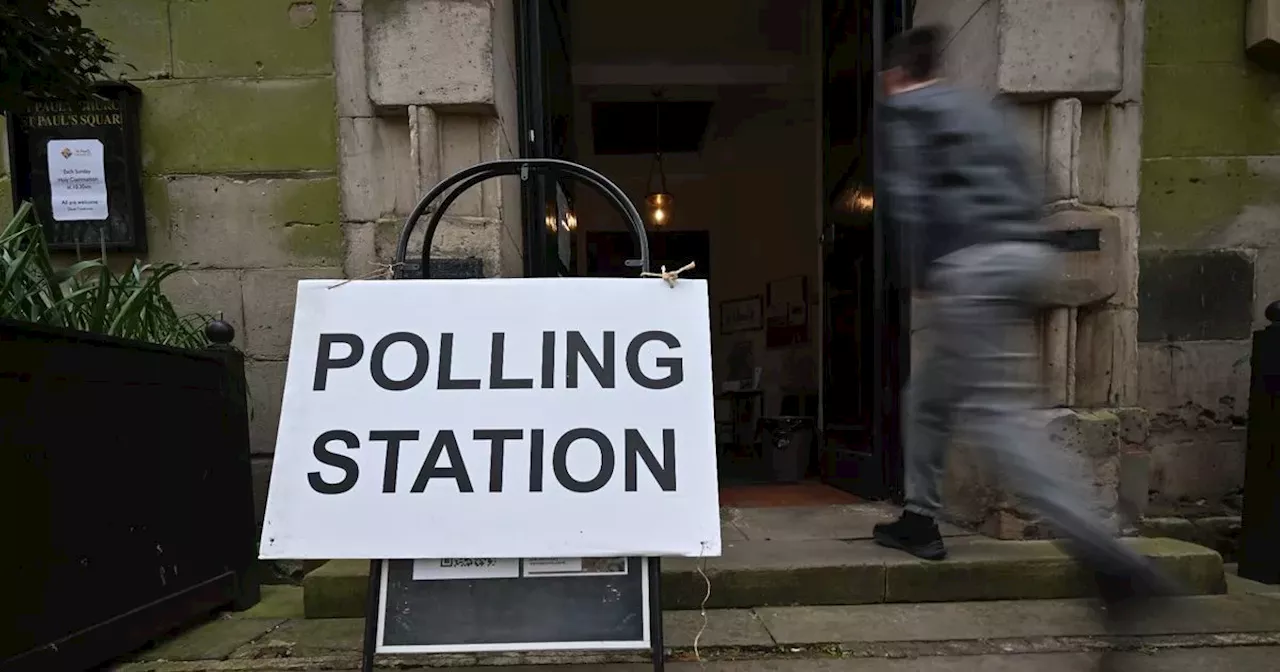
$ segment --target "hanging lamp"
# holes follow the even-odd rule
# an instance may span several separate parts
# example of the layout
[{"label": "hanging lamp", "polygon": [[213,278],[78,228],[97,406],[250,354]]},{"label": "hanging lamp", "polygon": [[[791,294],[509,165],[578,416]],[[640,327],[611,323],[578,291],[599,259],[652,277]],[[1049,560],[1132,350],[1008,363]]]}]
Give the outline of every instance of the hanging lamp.
[{"label": "hanging lamp", "polygon": [[[651,163],[647,184],[648,193],[645,199],[651,224],[655,227],[662,227],[669,222],[671,213],[672,197],[667,189],[664,167],[662,161],[662,151],[660,117],[661,93],[655,90],[655,133],[654,137],[655,147],[654,159]],[[655,167],[659,178],[658,189],[654,189],[653,180]]]}]

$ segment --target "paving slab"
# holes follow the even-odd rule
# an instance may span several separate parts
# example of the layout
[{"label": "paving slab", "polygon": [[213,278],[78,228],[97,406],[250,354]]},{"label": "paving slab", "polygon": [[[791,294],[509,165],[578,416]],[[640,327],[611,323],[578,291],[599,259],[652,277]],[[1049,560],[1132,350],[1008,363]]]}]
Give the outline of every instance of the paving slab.
[{"label": "paving slab", "polygon": [[745,609],[706,610],[705,624],[702,612],[696,611],[670,611],[663,614],[663,633],[665,646],[672,648],[693,648],[697,639],[698,648],[719,647],[772,647],[776,642],[754,611]]},{"label": "paving slab", "polygon": [[135,658],[145,661],[188,661],[219,660],[230,656],[237,650],[260,638],[285,623],[284,619],[242,619],[220,618],[192,628],[177,636],[167,640],[153,648],[139,653]]},{"label": "paving slab", "polygon": [[362,649],[364,619],[296,619],[288,621],[259,639],[236,650],[232,657],[240,659],[289,658],[308,658],[357,653]]},{"label": "paving slab", "polygon": [[302,618],[305,614],[303,590],[301,586],[289,585],[262,585],[261,590],[261,598],[258,604],[248,610],[231,614],[232,618],[260,619],[269,618]]},{"label": "paving slab", "polygon": [[[1076,600],[1036,600],[954,603],[772,608],[756,609],[757,617],[779,645],[828,643],[942,641],[1060,637],[1090,637],[1106,635],[1095,601],[1080,599]],[[1272,601],[1254,596],[1196,596],[1161,601],[1154,609],[1113,634],[1142,637],[1193,634],[1280,632],[1280,611]]]}]

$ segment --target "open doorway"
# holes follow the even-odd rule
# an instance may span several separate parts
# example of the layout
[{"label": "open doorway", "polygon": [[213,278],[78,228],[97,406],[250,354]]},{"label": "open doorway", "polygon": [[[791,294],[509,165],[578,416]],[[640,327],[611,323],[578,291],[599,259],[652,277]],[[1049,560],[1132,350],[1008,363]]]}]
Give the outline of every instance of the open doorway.
[{"label": "open doorway", "polygon": [[[895,0],[657,0],[641,3],[609,3],[584,0],[521,0],[518,15],[522,155],[572,159],[602,172],[627,192],[647,219],[652,263],[673,268],[696,262],[692,276],[709,280],[719,462],[725,503],[736,488],[785,484],[773,492],[814,496],[804,484],[821,483],[860,498],[890,498],[901,490],[896,401],[905,360],[905,313],[890,239],[878,224],[874,204],[873,79],[884,36],[902,25],[902,2]],[[613,209],[589,190],[536,177],[524,184],[527,271],[529,275],[630,276],[637,272],[624,263],[635,255],[629,235]],[[660,216],[646,197],[656,192],[668,197]],[[794,431],[789,442],[776,441],[779,430]]]}]

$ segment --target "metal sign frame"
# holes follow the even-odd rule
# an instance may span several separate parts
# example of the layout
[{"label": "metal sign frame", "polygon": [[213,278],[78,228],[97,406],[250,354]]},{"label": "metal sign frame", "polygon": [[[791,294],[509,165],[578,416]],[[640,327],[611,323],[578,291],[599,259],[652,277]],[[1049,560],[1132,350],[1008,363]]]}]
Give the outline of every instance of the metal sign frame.
[{"label": "metal sign frame", "polygon": [[[646,231],[640,214],[621,188],[602,174],[580,164],[559,159],[529,158],[490,161],[462,170],[443,180],[420,199],[407,218],[398,240],[393,269],[393,279],[403,279],[407,277],[404,271],[412,236],[425,214],[430,213],[420,252],[422,279],[431,279],[431,247],[440,223],[449,207],[466,190],[488,179],[507,176],[519,176],[524,183],[534,174],[546,174],[552,178],[569,177],[583,181],[598,192],[620,212],[633,234],[639,254],[637,259],[626,260],[627,266],[637,268],[637,274],[650,271],[650,254]],[[382,614],[381,596],[384,583],[385,563],[383,559],[370,560],[368,588],[366,599],[361,671],[373,672],[379,636],[379,625]],[[649,640],[653,670],[663,672],[665,660],[661,602],[661,559],[657,557],[643,558],[648,582]]]}]

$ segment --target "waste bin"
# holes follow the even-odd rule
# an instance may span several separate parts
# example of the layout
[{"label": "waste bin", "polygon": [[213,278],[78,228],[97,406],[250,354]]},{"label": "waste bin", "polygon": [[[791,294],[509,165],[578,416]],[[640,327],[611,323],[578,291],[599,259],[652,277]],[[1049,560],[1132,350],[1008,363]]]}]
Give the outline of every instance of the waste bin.
[{"label": "waste bin", "polygon": [[814,436],[814,418],[799,416],[774,416],[761,418],[760,423],[766,462],[775,479],[780,482],[798,482],[804,479],[810,460],[810,453]]}]

